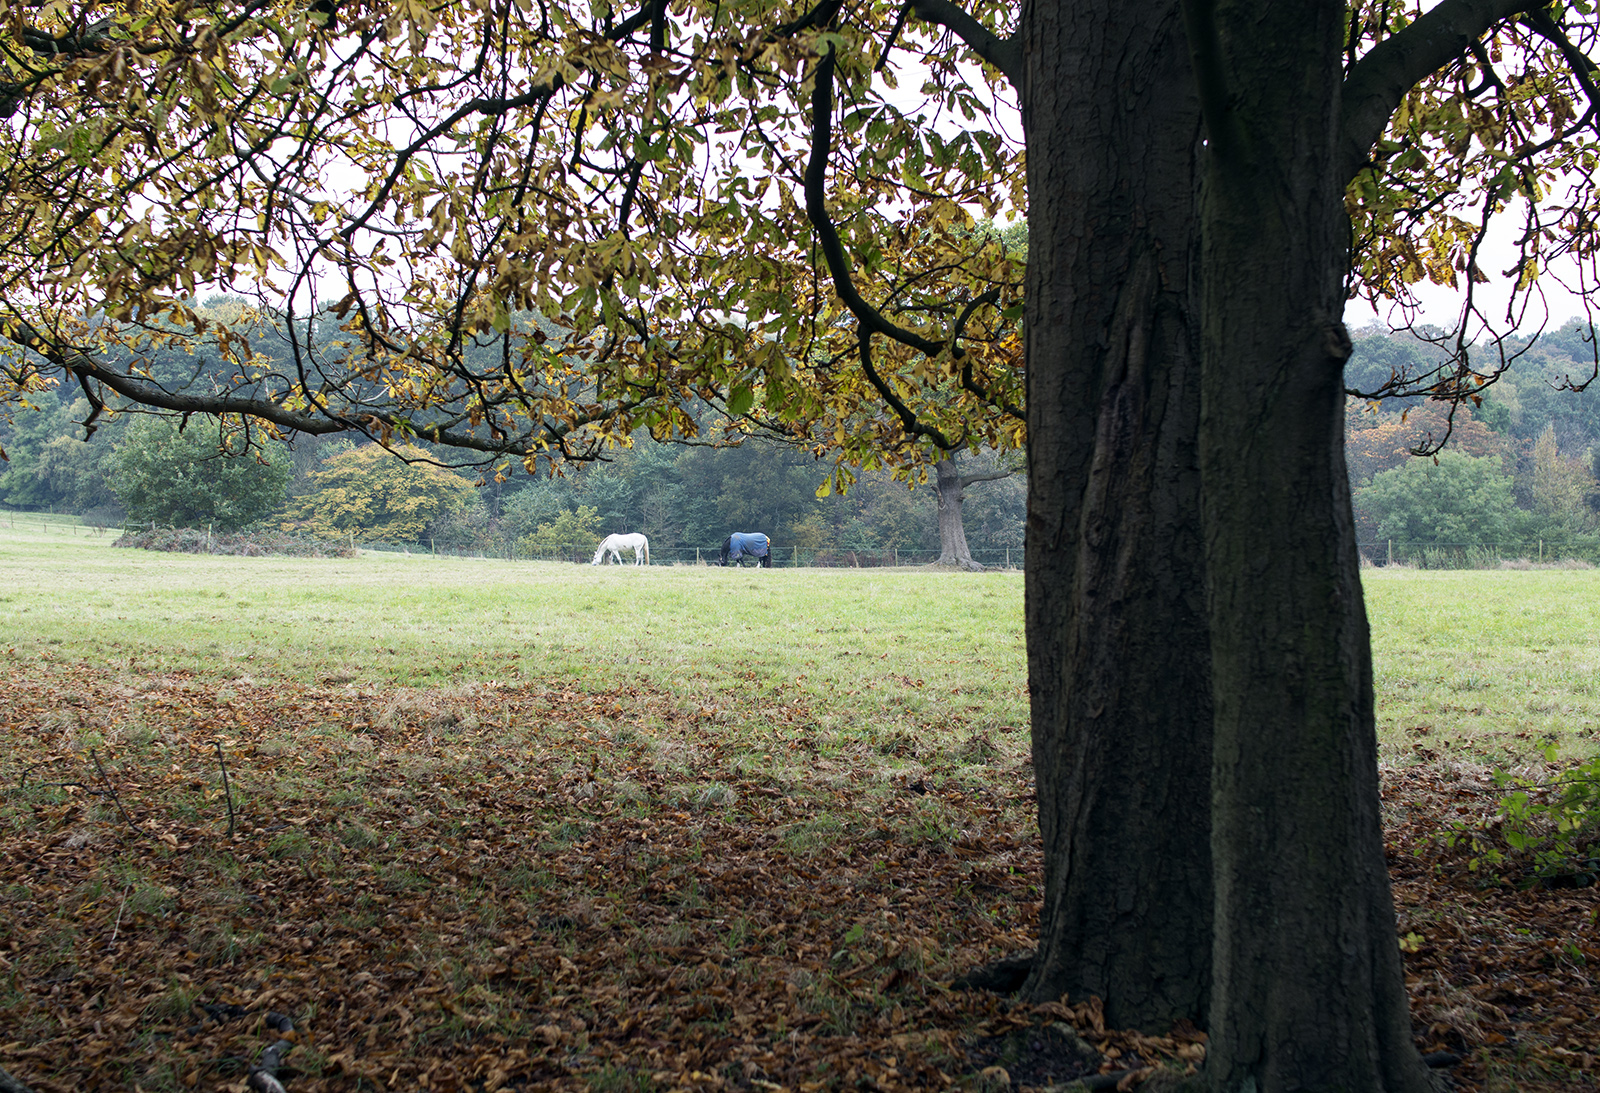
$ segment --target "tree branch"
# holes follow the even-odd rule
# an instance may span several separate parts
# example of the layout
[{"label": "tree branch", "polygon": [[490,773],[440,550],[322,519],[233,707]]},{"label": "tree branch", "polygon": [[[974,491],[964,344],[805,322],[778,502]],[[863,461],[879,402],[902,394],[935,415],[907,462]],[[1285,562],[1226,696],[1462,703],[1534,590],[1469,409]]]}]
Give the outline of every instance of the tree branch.
[{"label": "tree branch", "polygon": [[1493,25],[1512,16],[1543,10],[1549,5],[1537,0],[1444,0],[1408,26],[1380,42],[1351,68],[1342,90],[1342,116],[1337,159],[1342,183],[1350,181],[1369,163],[1372,150],[1404,96],[1419,81],[1463,54]]},{"label": "tree branch", "polygon": [[1020,41],[1015,33],[1003,40],[983,26],[967,11],[949,0],[911,0],[910,8],[920,19],[949,29],[983,60],[1004,74],[1015,88],[1021,88],[1022,49]]},{"label": "tree branch", "polygon": [[[535,454],[543,449],[530,436],[486,438],[440,424],[419,424],[401,413],[371,408],[341,413],[302,388],[301,393],[312,397],[313,410],[293,410],[272,399],[225,395],[195,395],[170,391],[156,384],[106,368],[85,353],[56,344],[23,319],[13,316],[0,321],[0,336],[38,354],[87,386],[91,380],[139,405],[183,414],[242,415],[265,421],[284,429],[316,436],[352,431],[378,441],[380,434],[414,435],[447,447],[494,456]],[[598,413],[580,416],[569,423],[542,422],[537,428],[565,451],[573,430],[608,415]],[[640,400],[629,400],[612,405],[611,410],[624,413],[643,404]],[[470,412],[458,420],[473,420]]]},{"label": "tree branch", "polygon": [[938,428],[927,426],[921,422],[914,411],[907,407],[878,372],[872,361],[870,333],[863,328],[858,334],[859,359],[865,374],[872,385],[900,419],[902,428],[910,435],[926,437],[946,452],[960,445],[952,443]]},{"label": "tree branch", "polygon": [[1013,468],[1009,469],[978,473],[958,475],[959,486],[963,489],[968,486],[980,482],[1008,478],[1019,472],[1020,468]]},{"label": "tree branch", "polygon": [[819,60],[815,74],[812,102],[812,146],[804,181],[807,216],[817,235],[819,246],[839,297],[867,332],[881,334],[930,356],[937,356],[945,346],[890,321],[861,296],[853,281],[848,257],[826,207],[826,175],[831,153],[831,134],[835,57],[834,48],[830,46]]}]

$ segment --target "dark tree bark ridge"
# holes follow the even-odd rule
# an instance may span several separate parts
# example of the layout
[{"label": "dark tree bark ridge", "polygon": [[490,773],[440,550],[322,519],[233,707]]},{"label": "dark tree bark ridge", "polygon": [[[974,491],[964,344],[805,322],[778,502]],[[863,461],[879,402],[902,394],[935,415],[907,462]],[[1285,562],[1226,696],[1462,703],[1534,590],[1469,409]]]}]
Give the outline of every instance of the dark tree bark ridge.
[{"label": "dark tree bark ridge", "polygon": [[1209,850],[1210,699],[1197,452],[1199,360],[1193,207],[1198,184],[1200,117],[1177,5],[1069,4],[1032,0],[1023,7],[1020,37],[1026,44],[1021,95],[1029,161],[1027,332],[1030,491],[1026,581],[1034,761],[1046,858],[1040,948],[1025,993],[1036,999],[1095,994],[1106,1000],[1108,1022],[1162,1030],[1181,1017],[1204,1022],[1210,985],[1211,893]]},{"label": "dark tree bark ridge", "polygon": [[1318,4],[1191,4],[1190,31],[1209,134],[1202,204],[1204,311],[1201,454],[1215,713],[1212,825],[1216,912],[1208,1074],[1217,1090],[1428,1090],[1432,1082],[1412,1042],[1380,824],[1370,653],[1343,453],[1343,366],[1351,348],[1341,318],[1349,232],[1337,157],[1344,5],[1327,0]]}]

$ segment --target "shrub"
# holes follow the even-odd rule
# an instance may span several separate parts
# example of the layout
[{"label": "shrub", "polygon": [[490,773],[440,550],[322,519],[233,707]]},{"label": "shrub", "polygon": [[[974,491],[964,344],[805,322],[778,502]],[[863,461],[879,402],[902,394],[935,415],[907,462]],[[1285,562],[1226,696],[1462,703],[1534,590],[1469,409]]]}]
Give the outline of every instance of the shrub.
[{"label": "shrub", "polygon": [[144,416],[130,424],[111,457],[112,489],[127,510],[129,521],[234,531],[271,514],[283,504],[292,468],[286,445],[261,435],[259,426],[248,426],[234,419],[194,418],[186,427],[170,418]]},{"label": "shrub", "polygon": [[580,504],[576,510],[563,510],[551,521],[539,524],[535,531],[522,537],[518,544],[519,548],[530,553],[537,553],[567,546],[576,546],[588,549],[597,546],[600,540],[598,531],[599,517],[596,508]]},{"label": "shrub", "polygon": [[392,452],[374,443],[337,452],[323,462],[322,469],[309,474],[314,489],[288,506],[289,519],[304,522],[316,535],[330,539],[352,534],[369,538],[405,542],[425,540],[436,527],[459,520],[471,508],[480,504],[475,486],[465,478],[432,463],[419,448],[400,448]]},{"label": "shrub", "polygon": [[1459,825],[1448,837],[1451,842],[1467,841],[1472,849],[1471,868],[1497,871],[1508,866],[1521,866],[1533,884],[1587,886],[1600,879],[1600,757],[1563,771],[1559,777],[1542,782],[1496,769],[1491,776],[1502,794],[1500,815],[1490,824],[1473,826]]}]

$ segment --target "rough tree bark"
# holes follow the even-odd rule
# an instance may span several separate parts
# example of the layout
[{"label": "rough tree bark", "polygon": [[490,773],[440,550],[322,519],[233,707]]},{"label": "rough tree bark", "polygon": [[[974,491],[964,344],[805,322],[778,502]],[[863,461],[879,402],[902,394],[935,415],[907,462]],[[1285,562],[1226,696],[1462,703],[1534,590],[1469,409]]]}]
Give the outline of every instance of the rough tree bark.
[{"label": "rough tree bark", "polygon": [[1217,1090],[1427,1090],[1431,1081],[1413,1045],[1381,833],[1370,654],[1343,451],[1343,367],[1351,345],[1341,321],[1349,235],[1338,154],[1345,7],[1342,0],[1289,4],[1267,0],[1189,2],[1191,42],[1209,138],[1201,204],[1203,311],[1201,458],[1215,701],[1212,837],[1216,906],[1209,1076]]},{"label": "rough tree bark", "polygon": [[941,550],[936,565],[955,566],[978,572],[985,567],[972,559],[964,531],[963,510],[966,488],[976,483],[1009,477],[1014,471],[1004,470],[963,474],[958,470],[953,453],[935,463],[938,524]]},{"label": "rough tree bark", "polygon": [[1022,13],[1022,111],[1029,152],[1030,256],[1027,293],[1030,456],[1027,622],[1036,773],[1046,861],[1040,944],[1025,990],[1032,996],[1101,993],[1111,1021],[1148,1027],[1191,1016],[1213,1033],[1207,1076],[1215,1090],[1381,1090],[1404,1093],[1431,1088],[1410,1032],[1379,818],[1370,657],[1342,449],[1342,367],[1350,345],[1340,320],[1349,235],[1342,194],[1405,88],[1457,53],[1516,0],[1446,0],[1341,85],[1344,6],[1337,0],[1285,5],[1281,0],[1027,0]]},{"label": "rough tree bark", "polygon": [[1209,988],[1212,903],[1209,832],[1211,717],[1197,447],[1199,384],[1198,290],[1195,275],[1200,115],[1178,3],[1028,0],[1018,35],[1026,45],[1020,98],[1028,150],[1029,238],[1027,305],[1029,500],[1026,584],[1033,753],[1046,862],[1039,949],[1024,992],[1035,999],[1096,994],[1105,1000],[1108,1022],[1163,1030],[1179,1017],[1205,1023]]}]

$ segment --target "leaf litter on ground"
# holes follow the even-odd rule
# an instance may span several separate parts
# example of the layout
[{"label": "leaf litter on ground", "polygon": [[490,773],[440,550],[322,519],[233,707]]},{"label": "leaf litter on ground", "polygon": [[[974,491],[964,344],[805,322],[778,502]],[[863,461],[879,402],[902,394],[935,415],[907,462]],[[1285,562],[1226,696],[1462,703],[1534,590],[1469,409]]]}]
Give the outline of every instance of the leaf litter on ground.
[{"label": "leaf litter on ground", "polygon": [[[644,687],[589,691],[570,679],[413,691],[156,677],[38,661],[7,675],[0,730],[11,764],[0,819],[0,1066],[42,1093],[105,1089],[245,1089],[251,1066],[280,1034],[267,1015],[286,1014],[292,1047],[278,1076],[294,1092],[366,1089],[558,1090],[1026,1088],[1107,1073],[1129,1088],[1160,1070],[1179,1075],[1203,1061],[1204,1035],[1186,1027],[1160,1037],[1106,1028],[1095,998],[1032,1006],[948,984],[975,966],[1029,946],[1039,909],[1040,853],[1024,749],[973,738],[941,752],[904,737],[818,740],[802,698],[744,697],[740,733],[723,733],[727,712]],[[1419,1048],[1458,1053],[1461,1088],[1593,1089],[1599,1036],[1594,889],[1531,892],[1468,872],[1435,835],[1456,809],[1485,807],[1436,767],[1385,771],[1392,857]]]}]

